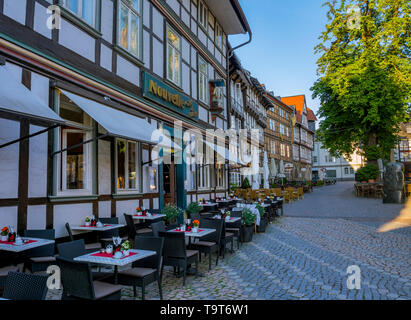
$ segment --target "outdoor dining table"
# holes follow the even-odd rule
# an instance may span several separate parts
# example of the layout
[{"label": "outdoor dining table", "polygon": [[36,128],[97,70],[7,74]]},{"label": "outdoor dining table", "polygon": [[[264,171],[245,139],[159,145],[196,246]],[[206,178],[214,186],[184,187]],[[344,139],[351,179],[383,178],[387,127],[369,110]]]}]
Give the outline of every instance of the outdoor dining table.
[{"label": "outdoor dining table", "polygon": [[[225,222],[226,224],[238,222],[240,219],[241,221],[241,217],[230,217],[229,219],[225,219]],[[214,216],[213,219],[221,219],[221,217],[219,216]]]},{"label": "outdoor dining table", "polygon": [[125,226],[126,225],[120,224],[105,224],[101,227],[93,226],[87,226],[83,225],[81,226],[77,226],[71,227],[72,230],[79,231],[97,231],[102,232],[115,229],[121,228]]},{"label": "outdoor dining table", "polygon": [[167,216],[164,214],[151,214],[150,216],[146,215],[146,216],[134,214],[133,216],[132,216],[134,220],[153,220],[165,217]]},{"label": "outdoor dining table", "polygon": [[21,239],[28,242],[24,243],[23,243],[19,245],[15,244],[15,242],[11,243],[10,242],[0,241],[0,250],[3,251],[15,252],[16,253],[21,252],[35,248],[47,245],[54,244],[55,242],[54,240],[40,239],[36,238],[32,238],[22,237]]},{"label": "outdoor dining table", "polygon": [[101,265],[105,265],[114,266],[114,282],[117,286],[118,282],[118,267],[125,266],[134,262],[157,254],[155,251],[139,250],[131,249],[128,256],[118,259],[114,258],[112,254],[107,253],[98,251],[84,255],[74,258],[74,261],[83,262]]}]

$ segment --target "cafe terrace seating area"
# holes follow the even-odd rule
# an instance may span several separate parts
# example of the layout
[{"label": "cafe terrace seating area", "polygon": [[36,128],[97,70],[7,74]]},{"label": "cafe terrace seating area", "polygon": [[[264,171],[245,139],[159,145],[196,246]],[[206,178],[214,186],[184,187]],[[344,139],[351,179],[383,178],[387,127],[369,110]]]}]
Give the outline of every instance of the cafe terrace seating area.
[{"label": "cafe terrace seating area", "polygon": [[253,234],[264,232],[275,219],[284,214],[283,203],[301,200],[304,196],[304,188],[301,186],[254,190],[238,189],[227,198],[217,198],[210,200],[199,199],[198,203],[191,204],[184,210],[168,205],[162,210],[146,210],[142,208],[136,208],[136,212],[124,212],[125,224],[119,223],[118,217],[106,218],[85,217],[83,224],[75,225],[65,224],[68,237],[55,239],[55,230],[26,230],[20,236],[11,228],[5,227],[1,228],[0,251],[0,295],[2,300],[45,300],[49,290],[46,279],[58,269],[61,275],[62,300],[80,300],[121,299],[121,290],[125,287],[131,287],[135,298],[139,289],[141,299],[145,299],[146,287],[153,283],[158,289],[158,298],[163,299],[162,281],[165,273],[176,278],[179,284],[184,287],[188,277],[202,277],[207,275],[199,273],[199,264],[203,262],[209,272],[229,254],[236,254],[244,243],[252,241]]}]

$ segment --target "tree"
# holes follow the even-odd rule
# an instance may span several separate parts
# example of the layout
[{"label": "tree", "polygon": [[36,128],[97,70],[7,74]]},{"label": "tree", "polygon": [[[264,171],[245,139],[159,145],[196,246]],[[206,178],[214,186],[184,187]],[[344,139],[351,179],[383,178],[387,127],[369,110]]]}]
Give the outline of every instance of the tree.
[{"label": "tree", "polygon": [[379,158],[387,159],[396,142],[400,123],[409,121],[411,83],[410,44],[411,27],[410,18],[411,8],[408,0],[339,0],[324,3],[329,7],[326,29],[319,38],[322,42],[314,48],[316,53],[321,55],[317,62],[319,78],[311,89],[314,97],[320,99],[321,105],[318,115],[322,118],[317,135],[319,139],[332,155],[343,155],[347,157],[358,149],[363,150],[368,161],[372,162]]}]

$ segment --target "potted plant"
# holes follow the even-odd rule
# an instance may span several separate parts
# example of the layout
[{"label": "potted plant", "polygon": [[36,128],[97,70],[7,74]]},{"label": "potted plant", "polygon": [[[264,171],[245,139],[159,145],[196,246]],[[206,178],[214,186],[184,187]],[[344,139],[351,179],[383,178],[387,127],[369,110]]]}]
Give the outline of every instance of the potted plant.
[{"label": "potted plant", "polygon": [[191,218],[191,216],[199,213],[202,209],[198,202],[193,202],[189,204],[186,209],[187,216]]},{"label": "potted plant", "polygon": [[198,231],[199,226],[200,224],[199,220],[193,220],[192,224],[193,226],[192,231],[193,233],[197,233]]},{"label": "potted plant", "polygon": [[165,220],[167,225],[172,224],[176,222],[178,217],[180,213],[177,207],[172,205],[167,205],[163,208],[162,212],[165,216]]},{"label": "potted plant", "polygon": [[91,219],[88,215],[85,219],[85,226],[87,226],[87,227],[91,225]]},{"label": "potted plant", "polygon": [[260,233],[264,233],[268,224],[268,220],[265,215],[265,210],[259,203],[256,207],[260,214],[260,224],[257,228],[257,231]]},{"label": "potted plant", "polygon": [[5,227],[1,229],[1,241],[6,242],[8,239],[8,235],[9,231],[8,227]]},{"label": "potted plant", "polygon": [[123,251],[123,255],[126,256],[130,255],[129,254],[130,247],[130,243],[127,239],[126,241],[122,243],[121,247]]},{"label": "potted plant", "polygon": [[374,183],[375,181],[376,178],[377,180],[379,173],[379,169],[377,166],[369,164],[368,163],[365,167],[361,168],[357,171],[357,180],[361,181],[362,183],[366,183],[367,181],[370,183]]},{"label": "potted plant", "polygon": [[142,209],[139,207],[137,207],[136,210],[137,215],[141,215],[142,213]]},{"label": "potted plant", "polygon": [[244,179],[241,186],[242,189],[250,189],[251,187],[250,183],[247,177],[245,178]]},{"label": "potted plant", "polygon": [[242,212],[242,218],[241,237],[243,242],[251,242],[253,237],[254,228],[254,224],[256,220],[256,218],[255,214],[253,214],[251,210],[247,208],[244,208]]}]

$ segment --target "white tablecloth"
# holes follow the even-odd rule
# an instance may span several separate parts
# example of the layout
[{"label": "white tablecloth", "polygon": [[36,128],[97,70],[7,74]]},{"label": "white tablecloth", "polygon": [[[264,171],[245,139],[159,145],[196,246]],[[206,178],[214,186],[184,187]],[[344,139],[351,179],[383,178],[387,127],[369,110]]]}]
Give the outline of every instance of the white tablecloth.
[{"label": "white tablecloth", "polygon": [[237,206],[239,208],[246,208],[250,209],[252,213],[256,215],[256,222],[257,226],[260,226],[260,223],[261,219],[259,211],[254,204],[249,204],[237,203],[236,207]]}]

